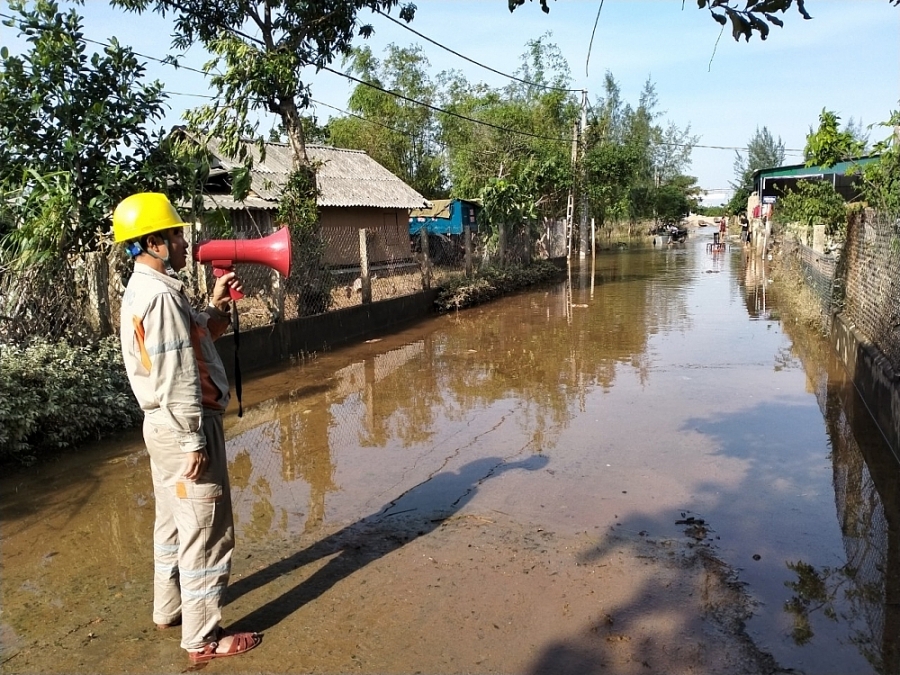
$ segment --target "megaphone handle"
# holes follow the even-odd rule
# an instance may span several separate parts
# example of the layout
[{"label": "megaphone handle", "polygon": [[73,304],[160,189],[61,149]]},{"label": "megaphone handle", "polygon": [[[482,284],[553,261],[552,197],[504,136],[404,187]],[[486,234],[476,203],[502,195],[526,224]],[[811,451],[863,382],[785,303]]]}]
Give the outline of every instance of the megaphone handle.
[{"label": "megaphone handle", "polygon": [[[230,272],[234,270],[233,266],[226,268],[222,267],[214,266],[213,272],[215,277],[221,277]],[[243,298],[244,294],[236,290],[229,286],[229,291],[230,297],[234,300],[238,300]]]}]

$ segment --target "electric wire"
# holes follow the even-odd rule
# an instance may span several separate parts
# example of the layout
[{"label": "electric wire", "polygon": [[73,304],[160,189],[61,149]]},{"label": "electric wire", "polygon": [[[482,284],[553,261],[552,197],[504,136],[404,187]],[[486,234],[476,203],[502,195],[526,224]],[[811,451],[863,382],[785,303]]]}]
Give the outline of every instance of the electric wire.
[{"label": "electric wire", "polygon": [[373,11],[388,19],[396,24],[421,38],[450,53],[468,62],[494,73],[529,86],[554,91],[573,93],[583,91],[580,89],[576,89],[559,87],[532,82],[503,72],[479,62],[456,51],[419,32],[388,14],[376,9]]},{"label": "electric wire", "polygon": [[586,76],[589,76],[589,64],[593,41],[595,36],[596,30],[599,22],[600,14],[602,10],[604,0],[600,0],[598,10],[593,27],[587,53],[586,60],[586,64],[585,72]]},{"label": "electric wire", "polygon": [[489,127],[501,131],[552,142],[572,143],[572,138],[551,137],[501,126],[438,107],[383,88],[379,86],[343,72],[339,71],[328,66],[323,66],[322,69],[352,81],[419,106],[425,107],[436,112],[446,114],[467,121]]},{"label": "electric wire", "polygon": [[[418,137],[408,132],[390,126],[378,121],[352,112],[327,103],[311,98],[309,100],[316,105],[320,105],[341,113],[345,115],[354,117],[362,121],[379,126],[395,133],[415,139]],[[446,149],[446,145],[439,142],[435,142],[436,146]]]},{"label": "electric wire", "polygon": [[[322,69],[368,87],[417,105],[473,123],[492,128],[500,131],[553,142],[572,143],[572,138],[551,137],[501,126],[438,107],[383,88],[332,68],[325,65]],[[209,72],[188,66],[181,65],[170,58],[160,58],[134,51],[127,47],[134,55],[177,69],[183,69],[209,77]],[[736,151],[746,151],[748,146],[726,146],[694,144],[695,145],[664,142],[656,142],[657,145]],[[166,93],[179,96],[189,96],[212,99],[217,97],[210,95],[163,91]],[[105,48],[113,45],[81,36],[87,42]],[[784,149],[787,154],[804,154],[802,149]],[[0,18],[17,21],[17,17],[0,12]],[[33,26],[41,30],[52,30],[51,26]],[[522,80],[518,81],[537,86],[542,86]],[[361,117],[367,121],[380,124],[376,121]],[[570,92],[583,90],[562,89]],[[395,21],[391,16],[383,15]],[[322,103],[328,107],[335,107]],[[499,73],[507,77],[511,76]]]}]

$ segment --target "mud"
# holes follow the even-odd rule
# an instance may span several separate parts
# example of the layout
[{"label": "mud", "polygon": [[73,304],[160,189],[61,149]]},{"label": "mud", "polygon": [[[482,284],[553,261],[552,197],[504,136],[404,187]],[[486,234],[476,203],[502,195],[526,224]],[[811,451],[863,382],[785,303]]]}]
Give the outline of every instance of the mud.
[{"label": "mud", "polygon": [[[772,659],[755,648],[742,629],[752,608],[740,584],[704,544],[691,538],[659,539],[598,528],[566,535],[489,510],[423,519],[404,513],[373,516],[332,531],[319,531],[238,551],[226,614],[236,627],[264,632],[264,644],[249,654],[208,664],[209,671],[293,673],[726,673],[751,675],[776,672]],[[90,514],[57,515],[14,531],[4,527],[4,673],[153,673],[190,671],[176,630],[156,631],[149,619],[150,588],[148,566],[96,567],[107,532],[92,531]],[[21,566],[33,531],[50,528],[73,537],[96,535],[82,550],[87,569],[72,569],[51,552]],[[98,469],[101,473],[115,465],[136,468],[143,458],[133,453]],[[546,471],[540,457],[527,460],[532,471]]]},{"label": "mud", "polygon": [[[264,633],[262,646],[241,657],[210,662],[207,672],[316,673],[729,674],[891,672],[898,614],[889,602],[898,500],[884,488],[896,467],[866,468],[878,440],[846,415],[830,364],[803,367],[803,359],[823,359],[813,348],[798,348],[772,313],[763,266],[747,264],[740,250],[707,256],[702,238],[678,249],[613,252],[574,272],[568,282],[437,319],[376,341],[316,356],[244,382],[244,417],[229,413],[225,422],[238,544],[224,617],[228,626]],[[153,496],[147,459],[136,432],[0,478],[2,671],[12,673],[168,673],[190,669],[176,629],[157,632],[151,621]]]}]

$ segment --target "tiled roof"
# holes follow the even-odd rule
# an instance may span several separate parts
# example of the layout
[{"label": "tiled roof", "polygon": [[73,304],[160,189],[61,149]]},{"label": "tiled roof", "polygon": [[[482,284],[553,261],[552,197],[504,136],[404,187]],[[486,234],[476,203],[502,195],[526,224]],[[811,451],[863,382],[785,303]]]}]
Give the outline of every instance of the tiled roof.
[{"label": "tiled roof", "polygon": [[[307,153],[311,162],[318,165],[317,184],[320,194],[317,201],[320,207],[351,207],[355,206],[408,209],[427,207],[428,201],[399,178],[362,151],[308,144]],[[251,175],[251,196],[243,202],[237,202],[229,196],[206,196],[204,202],[216,203],[216,208],[277,208],[277,202],[292,167],[292,155],[289,145],[281,143],[265,143],[265,161],[260,161],[258,149],[249,142],[247,146],[254,159]],[[220,141],[212,140],[207,145],[217,161],[213,168],[221,167],[229,171],[241,165],[240,161],[226,157],[220,150]]]}]

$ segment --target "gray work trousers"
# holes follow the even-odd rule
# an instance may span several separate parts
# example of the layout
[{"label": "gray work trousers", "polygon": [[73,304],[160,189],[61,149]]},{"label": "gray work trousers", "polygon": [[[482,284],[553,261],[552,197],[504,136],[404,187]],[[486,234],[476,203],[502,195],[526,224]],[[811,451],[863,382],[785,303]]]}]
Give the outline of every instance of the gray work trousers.
[{"label": "gray work trousers", "polygon": [[215,639],[221,618],[221,608],[230,573],[234,543],[233,516],[227,467],[222,414],[204,410],[202,425],[210,464],[196,482],[183,478],[186,467],[185,456],[171,430],[145,417],[143,432],[150,459],[156,506],[154,537],[154,596],[153,619],[156,624],[170,623],[182,616],[182,648],[198,649]]}]

